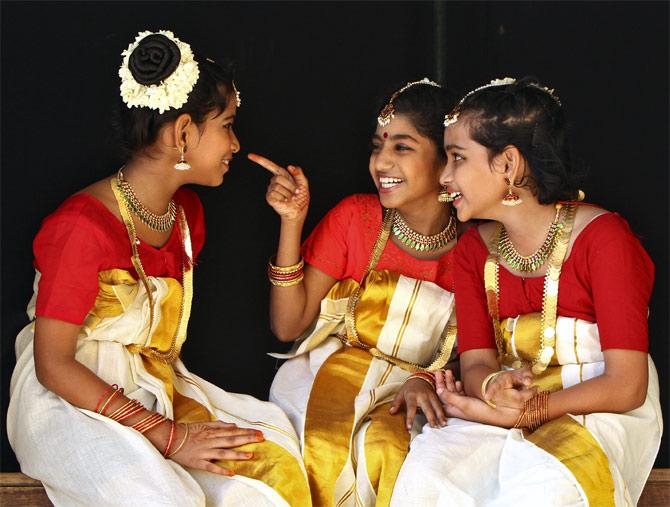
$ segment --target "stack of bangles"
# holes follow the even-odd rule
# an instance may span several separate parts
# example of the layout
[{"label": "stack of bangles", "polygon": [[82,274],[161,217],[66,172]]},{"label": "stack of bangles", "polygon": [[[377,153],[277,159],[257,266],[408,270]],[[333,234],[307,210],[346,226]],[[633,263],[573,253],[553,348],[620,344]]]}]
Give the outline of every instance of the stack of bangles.
[{"label": "stack of bangles", "polygon": [[[96,406],[96,412],[113,420],[120,423],[146,410],[144,406],[136,400],[130,399],[120,407],[109,414],[105,414],[105,410],[115,396],[123,394],[124,390],[113,384],[107,388],[99,400]],[[182,448],[188,437],[189,431],[188,425],[186,425],[186,432],[184,437],[178,447],[170,453],[174,440],[176,423],[160,414],[151,411],[147,416],[134,424],[132,428],[143,434],[155,428],[166,421],[170,421],[170,431],[167,443],[162,455],[167,458],[173,456]]]},{"label": "stack of bangles", "polygon": [[531,433],[548,421],[548,400],[550,392],[548,391],[541,391],[535,396],[526,401],[519,417],[513,427],[516,428],[527,428]]},{"label": "stack of bangles", "polygon": [[283,287],[288,287],[299,284],[303,280],[304,274],[304,260],[301,258],[297,264],[285,267],[277,266],[273,263],[274,257],[268,261],[268,274],[269,280],[274,286]]},{"label": "stack of bangles", "polygon": [[436,382],[434,373],[432,373],[425,371],[419,371],[410,375],[405,381],[405,383],[412,379],[419,379],[429,384],[434,391],[436,388]]}]

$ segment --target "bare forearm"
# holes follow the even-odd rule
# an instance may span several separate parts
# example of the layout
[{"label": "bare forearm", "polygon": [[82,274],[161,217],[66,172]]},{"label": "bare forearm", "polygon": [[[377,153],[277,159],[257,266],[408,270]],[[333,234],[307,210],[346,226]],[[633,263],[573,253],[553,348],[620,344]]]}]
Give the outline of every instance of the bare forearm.
[{"label": "bare forearm", "polygon": [[[287,287],[272,286],[270,296],[270,321],[273,332],[281,341],[290,341],[296,338],[306,326],[302,324],[306,300],[305,281],[301,283]],[[304,220],[292,221],[282,220],[280,233],[279,244],[275,260],[277,266],[290,266],[299,262],[301,255],[300,251],[302,231]]]},{"label": "bare forearm", "polygon": [[549,397],[549,418],[554,419],[568,413],[575,415],[579,415],[599,412],[622,413],[635,409],[643,403],[646,396],[647,378],[631,383],[611,375],[604,374],[580,383],[569,388],[552,393]]},{"label": "bare forearm", "polygon": [[[101,407],[112,392],[109,385],[81,363],[74,359],[51,360],[47,365],[38,368],[40,382],[48,389],[72,405],[95,412],[101,400]],[[144,434],[160,451],[164,448],[169,436],[170,425],[167,421]],[[103,413],[109,414],[124,405],[128,400],[123,394],[117,394],[109,402]],[[151,414],[150,410],[144,410],[123,421],[124,425],[131,426]]]}]

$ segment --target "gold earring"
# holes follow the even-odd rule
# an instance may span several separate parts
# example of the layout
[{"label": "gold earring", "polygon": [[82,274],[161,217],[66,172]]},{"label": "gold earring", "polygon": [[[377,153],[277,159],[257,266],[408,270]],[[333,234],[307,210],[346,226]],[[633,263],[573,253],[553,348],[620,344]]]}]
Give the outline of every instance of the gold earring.
[{"label": "gold earring", "polygon": [[520,196],[513,192],[513,186],[512,182],[508,179],[506,179],[508,186],[508,191],[502,200],[503,205],[511,207],[519,205],[523,202]]},{"label": "gold earring", "polygon": [[185,157],[186,145],[179,147],[180,154],[180,158],[178,162],[173,166],[177,170],[183,171],[191,169],[191,165],[185,160]]}]

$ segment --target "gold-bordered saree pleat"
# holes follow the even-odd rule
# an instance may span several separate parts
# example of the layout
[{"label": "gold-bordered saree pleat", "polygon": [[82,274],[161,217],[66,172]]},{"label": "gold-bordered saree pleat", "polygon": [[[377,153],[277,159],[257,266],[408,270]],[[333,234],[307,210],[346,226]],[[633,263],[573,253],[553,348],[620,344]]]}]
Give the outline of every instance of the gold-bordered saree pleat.
[{"label": "gold-bordered saree pleat", "polygon": [[584,491],[590,506],[615,506],[614,499],[615,485],[609,467],[609,460],[599,444],[587,429],[568,415],[564,415],[541,426],[538,430],[526,436],[527,440],[551,454],[570,470]]},{"label": "gold-bordered saree pleat", "polygon": [[[358,491],[359,453],[356,445],[364,445],[365,470],[370,486],[376,495],[376,506],[389,505],[395,481],[409,448],[410,435],[405,426],[404,414],[389,415],[390,402],[377,399],[379,390],[385,385],[395,368],[413,371],[426,368],[398,357],[412,334],[410,321],[424,282],[417,280],[403,285],[402,292],[398,295],[400,275],[386,270],[375,270],[374,267],[388,238],[388,232],[382,228],[361,286],[350,279],[340,281],[330,290],[325,299],[338,299],[349,298],[347,336],[339,338],[348,345],[331,354],[318,369],[309,395],[304,424],[304,459],[310,483],[313,504],[321,506],[362,505],[369,503],[369,497]],[[441,333],[435,359],[428,368],[436,369],[446,364],[455,341],[455,325],[451,320]],[[379,337],[386,328],[392,303],[397,296],[402,302],[402,316],[396,312],[397,323],[392,325],[393,333],[387,337],[385,352],[380,351]],[[384,223],[392,216],[387,213]],[[376,370],[370,374],[373,364]]]}]

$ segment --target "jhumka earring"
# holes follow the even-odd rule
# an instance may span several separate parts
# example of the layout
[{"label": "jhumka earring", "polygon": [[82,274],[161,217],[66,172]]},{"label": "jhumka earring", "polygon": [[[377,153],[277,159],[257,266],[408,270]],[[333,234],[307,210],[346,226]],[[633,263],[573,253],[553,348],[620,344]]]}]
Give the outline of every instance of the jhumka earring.
[{"label": "jhumka earring", "polygon": [[523,202],[519,195],[513,192],[513,186],[512,182],[508,179],[506,179],[508,185],[508,191],[502,200],[503,205],[512,207],[520,204]]},{"label": "jhumka earring", "polygon": [[179,147],[180,154],[180,158],[178,162],[173,167],[177,170],[183,171],[191,169],[191,165],[185,160],[185,155],[186,147],[185,145]]}]

